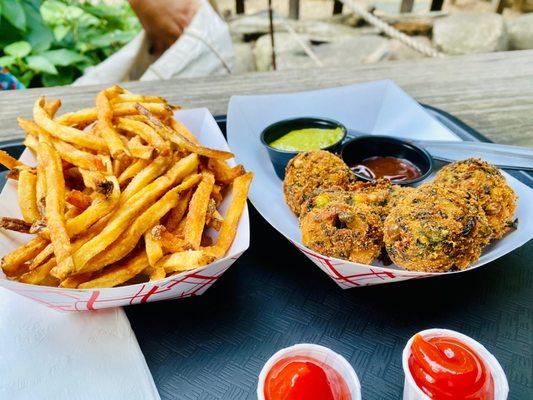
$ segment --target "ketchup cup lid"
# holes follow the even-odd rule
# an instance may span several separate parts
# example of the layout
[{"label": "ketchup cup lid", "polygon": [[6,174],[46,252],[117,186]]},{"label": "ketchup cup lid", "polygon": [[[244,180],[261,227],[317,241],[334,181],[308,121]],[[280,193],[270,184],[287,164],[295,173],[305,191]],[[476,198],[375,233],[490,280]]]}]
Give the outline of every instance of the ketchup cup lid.
[{"label": "ketchup cup lid", "polygon": [[287,357],[300,356],[306,356],[328,365],[339,373],[344,380],[350,392],[352,400],[361,400],[361,388],[359,380],[354,370],[347,360],[342,356],[328,348],[319,345],[302,343],[282,349],[277,352],[266,362],[259,375],[257,394],[258,400],[265,400],[264,395],[264,383],[267,375],[276,362]]},{"label": "ketchup cup lid", "polygon": [[[494,400],[506,400],[508,395],[509,389],[506,376],[501,366],[497,360],[483,345],[471,338],[465,335],[455,331],[435,328],[418,332],[421,336],[427,338],[442,336],[454,338],[459,340],[472,348],[482,359],[485,363],[493,378],[494,382]],[[403,400],[430,400],[430,398],[419,388],[411,374],[408,363],[408,360],[411,353],[411,346],[415,336],[410,338],[405,347],[402,354],[402,364],[405,376]]]}]

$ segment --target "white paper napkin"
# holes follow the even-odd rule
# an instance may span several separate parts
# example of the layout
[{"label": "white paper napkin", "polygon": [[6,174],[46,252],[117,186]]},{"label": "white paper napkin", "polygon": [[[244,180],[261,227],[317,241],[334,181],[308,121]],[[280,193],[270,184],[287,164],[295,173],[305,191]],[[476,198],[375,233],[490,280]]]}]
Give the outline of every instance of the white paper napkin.
[{"label": "white paper napkin", "polygon": [[117,308],[88,312],[66,313],[56,311],[1,288],[0,289],[0,399],[48,399],[61,400],[88,399],[92,400],[107,399],[121,400],[150,399],[158,400],[159,396],[143,355],[123,309]]}]

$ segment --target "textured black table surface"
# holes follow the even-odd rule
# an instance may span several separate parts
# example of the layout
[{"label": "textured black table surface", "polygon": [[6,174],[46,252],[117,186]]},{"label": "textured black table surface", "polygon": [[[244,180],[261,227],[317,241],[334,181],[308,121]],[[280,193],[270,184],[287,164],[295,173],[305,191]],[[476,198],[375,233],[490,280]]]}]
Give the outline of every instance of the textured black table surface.
[{"label": "textured black table surface", "polygon": [[[143,304],[125,308],[162,399],[254,399],[258,374],[266,360],[279,349],[296,343],[307,342],[328,346],[344,356],[354,367],[361,381],[363,399],[401,399],[403,386],[401,353],[408,338],[420,330],[435,327],[457,330],[483,343],[500,361],[509,381],[511,399],[533,399],[533,271],[531,267],[533,256],[532,242],[488,265],[466,273],[413,281],[343,290],[292,246],[250,206],[251,247],[204,295],[195,298]],[[453,130],[463,130],[466,139],[483,139],[457,121],[449,118],[445,121]],[[3,148],[15,155],[20,154],[20,146],[5,144]]]}]

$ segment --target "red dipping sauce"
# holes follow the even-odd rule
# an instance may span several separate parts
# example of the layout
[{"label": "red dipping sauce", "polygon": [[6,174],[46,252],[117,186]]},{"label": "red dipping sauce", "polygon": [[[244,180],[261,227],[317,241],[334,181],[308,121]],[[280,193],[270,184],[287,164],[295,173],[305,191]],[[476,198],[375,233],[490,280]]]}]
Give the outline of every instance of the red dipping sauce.
[{"label": "red dipping sauce", "polygon": [[330,400],[350,400],[351,396],[347,384],[339,373],[328,365],[309,357],[299,356],[295,356],[282,359],[276,363],[267,374],[264,385],[264,396],[266,400],[307,400],[311,399]]},{"label": "red dipping sauce", "polygon": [[373,157],[362,160],[359,164],[351,166],[352,171],[357,174],[368,179],[374,180],[380,178],[385,178],[397,182],[409,181],[420,177],[422,173],[419,168],[406,159],[394,157]]},{"label": "red dipping sauce", "polygon": [[409,369],[415,382],[424,393],[432,399],[443,400],[494,400],[494,380],[488,368],[478,354],[470,347],[459,340],[449,337],[440,337],[424,338],[419,334],[414,337],[411,348],[411,354],[408,360]]}]

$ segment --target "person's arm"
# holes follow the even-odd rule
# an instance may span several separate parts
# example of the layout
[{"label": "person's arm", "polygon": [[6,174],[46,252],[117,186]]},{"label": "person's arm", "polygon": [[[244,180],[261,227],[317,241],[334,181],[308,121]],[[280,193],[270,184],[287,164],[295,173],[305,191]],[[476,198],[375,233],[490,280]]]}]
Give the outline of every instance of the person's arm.
[{"label": "person's arm", "polygon": [[152,45],[151,48],[154,54],[159,55],[171,46],[179,37],[185,28],[191,21],[197,9],[196,3],[192,0],[129,0],[130,5],[136,14],[147,35]]}]

